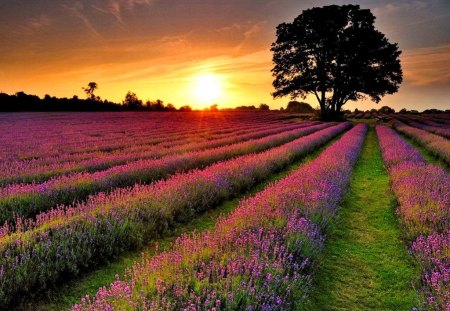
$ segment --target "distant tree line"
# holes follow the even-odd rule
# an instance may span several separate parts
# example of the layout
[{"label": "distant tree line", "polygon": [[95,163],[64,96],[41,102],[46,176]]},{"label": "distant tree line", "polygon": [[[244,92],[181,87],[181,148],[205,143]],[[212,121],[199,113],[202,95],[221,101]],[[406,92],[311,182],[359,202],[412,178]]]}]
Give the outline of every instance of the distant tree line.
[{"label": "distant tree line", "polygon": [[[269,105],[262,103],[257,107],[253,105],[245,106],[246,105],[239,106],[232,108],[224,108],[220,110],[227,111],[232,111],[230,110],[237,111],[269,111],[270,109]],[[217,110],[217,107],[216,108]],[[211,108],[210,109],[211,111]]]},{"label": "distant tree line", "polygon": [[[86,99],[81,99],[75,95],[71,98],[58,98],[53,96],[47,95],[42,98],[22,92],[18,92],[13,95],[0,92],[0,111],[6,112],[21,111],[170,111],[189,112],[193,110],[189,105],[184,105],[177,109],[172,103],[165,104],[161,99],[144,101],[138,98],[136,93],[129,91],[121,103],[117,103],[102,99],[94,93],[98,88],[97,82],[89,82],[87,86],[82,88],[83,91],[86,95]],[[257,111],[269,111],[270,107],[266,104],[262,104],[257,108],[254,106],[241,106],[234,108],[226,108],[220,110]],[[219,111],[218,105],[215,104],[203,110],[208,111]]]},{"label": "distant tree line", "polygon": [[116,111],[125,110],[120,105],[106,100],[103,101],[95,99],[81,99],[76,96],[69,98],[58,98],[47,95],[42,99],[35,95],[30,95],[23,92],[18,92],[12,96],[5,93],[0,93],[0,111],[80,111]]},{"label": "distant tree line", "polygon": [[[406,108],[402,108],[402,109],[398,111],[398,113],[403,114],[433,114],[450,113],[450,110],[429,109],[423,110],[425,111],[420,112],[417,110],[407,110]],[[388,106],[382,106],[381,108],[377,109],[374,108],[369,110],[360,110],[356,108],[354,109],[353,113],[372,113],[376,112],[386,114],[391,114],[396,113],[396,110]],[[351,109],[342,111],[347,114],[352,113]]]}]

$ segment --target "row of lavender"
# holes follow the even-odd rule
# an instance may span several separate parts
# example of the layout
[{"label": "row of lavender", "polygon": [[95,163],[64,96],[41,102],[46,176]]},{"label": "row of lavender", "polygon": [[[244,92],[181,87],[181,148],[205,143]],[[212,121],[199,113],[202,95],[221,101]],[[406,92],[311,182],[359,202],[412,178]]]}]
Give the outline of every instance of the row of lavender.
[{"label": "row of lavender", "polygon": [[[130,113],[87,113],[59,114],[54,113],[44,114],[8,114],[8,118],[0,118],[0,132],[4,135],[0,136],[0,144],[4,147],[0,151],[0,161],[7,161],[17,159],[32,159],[49,156],[58,156],[73,153],[81,153],[94,150],[109,150],[127,146],[131,146],[143,139],[158,137],[170,134],[182,135],[190,132],[194,129],[205,132],[245,126],[249,128],[258,124],[269,124],[284,122],[277,119],[279,115],[272,113],[246,114],[242,113],[228,113],[214,114],[190,113],[186,114]],[[25,130],[18,131],[17,128]]]},{"label": "row of lavender", "polygon": [[319,123],[320,122],[301,122],[301,123],[273,125],[267,130],[267,124],[259,125],[244,129],[236,128],[225,131],[221,130],[210,132],[205,136],[193,131],[180,135],[181,139],[176,136],[160,136],[144,142],[140,141],[129,147],[108,152],[101,151],[86,152],[55,157],[47,158],[43,158],[33,161],[28,161],[6,162],[0,163],[0,185],[6,185],[14,183],[37,183],[42,182],[54,177],[76,172],[93,172],[106,169],[116,165],[124,164],[142,159],[147,159],[158,158],[170,154],[179,153],[221,146],[238,142],[262,137],[296,128]]},{"label": "row of lavender", "polygon": [[426,163],[420,153],[398,136],[392,129],[382,126],[377,126],[376,130],[379,138],[383,158],[388,168],[393,188],[399,202],[398,213],[404,228],[404,232],[409,244],[411,252],[418,260],[423,272],[423,291],[427,297],[428,306],[435,310],[450,310],[450,175],[443,168]]},{"label": "row of lavender", "polygon": [[[0,222],[13,222],[17,216],[30,217],[54,207],[58,204],[68,204],[75,200],[82,200],[93,194],[103,191],[108,191],[118,187],[132,186],[136,183],[148,183],[175,173],[206,166],[218,161],[229,159],[238,156],[255,152],[259,152],[280,145],[329,126],[331,124],[320,124],[306,127],[296,126],[294,129],[256,139],[246,140],[246,136],[236,138],[235,144],[227,145],[231,140],[221,141],[226,145],[219,147],[170,155],[157,159],[140,160],[123,165],[114,166],[106,170],[92,173],[87,172],[53,178],[43,183],[37,184],[12,184],[0,190]],[[264,130],[261,135],[268,134]],[[245,140],[239,143],[239,139]]]},{"label": "row of lavender", "polygon": [[[417,128],[442,136],[446,138],[450,138],[450,125],[440,124],[435,124],[429,121],[421,119],[420,119],[401,118],[401,121],[405,122],[409,125],[413,127]],[[433,124],[435,125],[429,125],[431,124],[429,123]]]},{"label": "row of lavender", "polygon": [[441,118],[436,118],[436,114],[433,118],[433,115],[422,115],[418,116],[414,115],[405,115],[404,114],[396,116],[396,118],[414,127],[416,127],[436,134],[450,139],[450,114],[445,114],[441,115],[440,114]]},{"label": "row of lavender", "polygon": [[450,140],[438,135],[428,132],[424,130],[407,125],[399,121],[393,122],[393,127],[399,132],[411,138],[416,141],[423,146],[433,154],[441,159],[450,165]]},{"label": "row of lavender", "polygon": [[310,273],[323,246],[325,229],[336,213],[339,201],[348,185],[351,173],[365,137],[367,126],[360,124],[346,134],[314,160],[302,166],[289,176],[267,188],[253,197],[242,201],[231,215],[218,221],[214,229],[205,233],[185,235],[178,239],[171,250],[134,263],[133,267],[127,272],[126,281],[116,280],[107,288],[103,288],[92,298],[86,296],[81,303],[73,306],[73,310],[270,310],[282,310],[293,309],[307,295],[311,280]]},{"label": "row of lavender", "polygon": [[[152,129],[147,129],[137,128],[141,130],[136,133],[130,133],[122,138],[114,137],[112,140],[104,133],[94,142],[77,141],[84,136],[76,138],[72,137],[68,137],[65,143],[61,143],[59,152],[55,154],[43,155],[36,151],[32,154],[30,158],[11,160],[0,160],[0,183],[3,183],[16,175],[31,174],[35,171],[52,170],[61,170],[69,172],[78,168],[71,168],[70,165],[83,165],[83,161],[89,160],[93,158],[100,160],[113,156],[142,152],[149,148],[158,146],[162,149],[184,144],[205,142],[210,140],[217,139],[254,132],[269,127],[277,127],[289,125],[293,122],[281,122],[274,124],[261,121],[251,123],[249,119],[248,122],[242,122],[242,124],[229,124],[225,125],[220,122],[216,124],[210,124],[196,128],[186,129],[182,126],[169,128],[164,127]],[[42,141],[42,145],[55,144],[56,138],[52,137]],[[75,151],[67,146],[73,144],[77,146],[81,149]],[[13,149],[8,152],[13,154],[18,151]],[[88,161],[86,169],[90,169]],[[11,140],[10,137],[2,140]],[[80,144],[86,145],[87,147],[80,146]],[[90,165],[95,168],[95,163]]]},{"label": "row of lavender", "polygon": [[115,256],[128,249],[140,247],[144,243],[164,233],[178,223],[188,221],[196,214],[215,206],[221,201],[232,197],[249,188],[338,135],[350,127],[350,123],[345,123],[326,128],[307,136],[257,154],[251,154],[215,164],[204,169],[176,175],[168,179],[148,185],[137,185],[128,189],[118,189],[108,195],[100,194],[74,206],[66,206],[37,216],[36,221],[19,219],[14,232],[6,225],[0,229],[0,302],[7,303],[18,298],[21,293],[29,293],[56,283],[62,279],[77,274]]}]

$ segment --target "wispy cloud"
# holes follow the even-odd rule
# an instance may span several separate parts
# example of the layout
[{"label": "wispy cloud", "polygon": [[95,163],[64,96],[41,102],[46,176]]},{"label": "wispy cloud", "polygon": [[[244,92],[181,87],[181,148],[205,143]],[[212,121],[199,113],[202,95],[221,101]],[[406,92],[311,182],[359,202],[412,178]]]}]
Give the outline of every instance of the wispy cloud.
[{"label": "wispy cloud", "polygon": [[41,31],[50,27],[52,23],[52,19],[47,15],[46,14],[42,14],[42,15],[27,20],[21,25],[20,25],[13,30],[14,34],[19,35],[34,35],[36,32]]},{"label": "wispy cloud", "polygon": [[249,45],[253,45],[254,41],[259,39],[262,33],[265,29],[267,22],[268,21],[264,20],[259,21],[248,21],[244,23],[234,23],[228,26],[222,27],[214,30],[221,35],[226,35],[230,36],[235,39],[239,39],[237,44],[234,48],[234,52],[242,52],[245,47]]},{"label": "wispy cloud", "polygon": [[422,86],[429,85],[448,85],[450,88],[450,44],[432,47],[414,49],[405,51],[402,57],[402,62],[406,81],[414,85],[418,85]]},{"label": "wispy cloud", "polygon": [[97,4],[92,4],[92,7],[98,11],[106,14],[110,14],[114,16],[114,17],[121,25],[125,24],[123,17],[124,11],[132,12],[136,7],[144,5],[147,6],[153,5],[157,0],[108,0],[106,1],[102,1]]},{"label": "wispy cloud", "polygon": [[426,9],[430,7],[435,1],[432,0],[428,1],[421,1],[415,0],[417,1],[400,0],[402,1],[396,1],[390,2],[380,6],[374,8],[373,11],[375,15],[394,14],[403,11],[421,11]]},{"label": "wispy cloud", "polygon": [[85,13],[85,5],[80,1],[72,1],[70,5],[64,4],[61,5],[62,8],[71,14],[75,17],[79,19],[84,23],[85,27],[89,30],[91,34],[99,38],[102,38],[101,34],[99,33],[94,25]]}]

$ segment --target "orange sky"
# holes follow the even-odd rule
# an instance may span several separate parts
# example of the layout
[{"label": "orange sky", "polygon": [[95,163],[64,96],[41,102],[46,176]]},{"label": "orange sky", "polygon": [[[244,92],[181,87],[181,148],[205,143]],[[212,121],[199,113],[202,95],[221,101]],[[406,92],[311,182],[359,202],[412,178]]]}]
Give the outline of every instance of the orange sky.
[{"label": "orange sky", "polygon": [[[178,107],[187,104],[199,108],[211,104],[196,97],[198,76],[204,74],[214,75],[220,86],[220,96],[214,100],[221,107],[267,103],[273,109],[285,106],[289,98],[273,100],[271,96],[272,88],[270,43],[274,41],[276,24],[291,20],[308,7],[329,4],[329,1],[305,1],[283,0],[278,1],[234,0],[187,1],[181,0],[142,0],[68,1],[1,0],[0,9],[0,92],[13,93],[21,90],[41,96],[48,93],[59,97],[84,96],[81,87],[93,80],[99,84],[98,96],[119,102],[130,89],[142,99],[161,99]],[[403,54],[404,83],[397,94],[385,97],[381,103],[399,109],[404,108],[422,110],[428,108],[450,109],[450,44],[449,31],[450,7],[447,1],[406,1],[357,1],[362,7],[371,8],[377,19],[376,25],[391,41],[398,42]],[[368,109],[381,106],[367,101],[360,103],[347,103],[346,108]],[[316,107],[314,98],[306,100]]]}]

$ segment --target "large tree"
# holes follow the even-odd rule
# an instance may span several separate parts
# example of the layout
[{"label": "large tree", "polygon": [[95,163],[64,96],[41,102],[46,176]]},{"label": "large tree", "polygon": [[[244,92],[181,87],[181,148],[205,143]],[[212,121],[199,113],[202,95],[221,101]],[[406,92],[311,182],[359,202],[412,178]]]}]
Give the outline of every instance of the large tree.
[{"label": "large tree", "polygon": [[272,45],[274,67],[272,72],[275,79],[273,83],[275,91],[272,95],[276,98],[289,95],[293,99],[299,97],[304,98],[308,95],[313,95],[319,103],[322,115],[324,119],[336,118],[339,114],[343,105],[349,100],[353,101],[367,97],[378,103],[384,95],[396,93],[402,80],[402,71],[399,57],[401,53],[396,43],[390,43],[384,34],[374,28],[375,16],[367,9],[362,9],[357,5],[330,6],[318,7],[303,11],[292,23],[283,23],[277,26],[277,40]]}]

